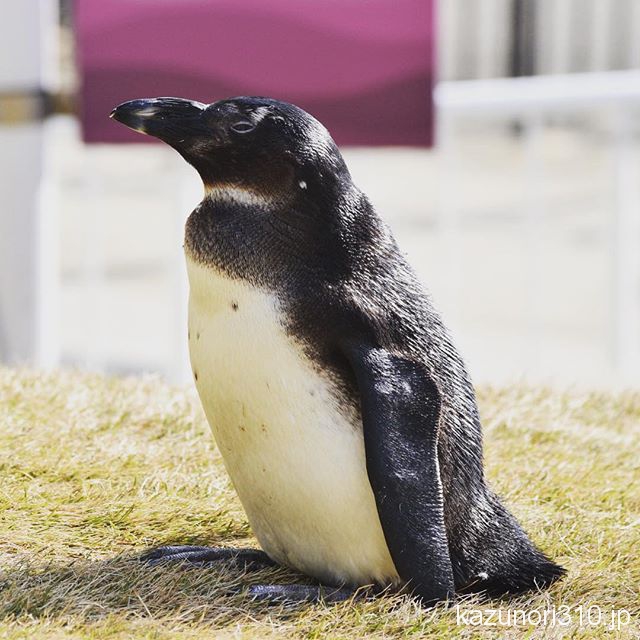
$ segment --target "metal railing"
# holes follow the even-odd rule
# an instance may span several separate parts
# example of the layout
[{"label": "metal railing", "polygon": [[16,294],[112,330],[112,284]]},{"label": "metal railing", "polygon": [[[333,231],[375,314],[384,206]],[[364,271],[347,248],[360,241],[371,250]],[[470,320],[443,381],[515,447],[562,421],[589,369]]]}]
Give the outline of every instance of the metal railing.
[{"label": "metal railing", "polygon": [[441,0],[438,5],[439,30],[438,47],[440,54],[439,77],[443,80],[477,79],[494,77],[633,69],[640,68],[640,2],[633,0]]}]

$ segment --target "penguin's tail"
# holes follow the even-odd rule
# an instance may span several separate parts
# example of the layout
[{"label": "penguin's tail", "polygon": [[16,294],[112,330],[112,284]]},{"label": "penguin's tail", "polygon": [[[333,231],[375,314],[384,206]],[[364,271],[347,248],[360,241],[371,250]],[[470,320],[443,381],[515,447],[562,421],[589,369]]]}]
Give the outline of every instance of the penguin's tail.
[{"label": "penguin's tail", "polygon": [[473,547],[475,552],[467,565],[463,562],[458,565],[461,571],[456,582],[461,593],[482,592],[492,597],[546,588],[564,575],[565,569],[551,560],[534,545],[512,514],[505,508],[494,494],[490,493],[487,497],[492,513],[490,521],[485,521],[482,527],[476,531]]}]

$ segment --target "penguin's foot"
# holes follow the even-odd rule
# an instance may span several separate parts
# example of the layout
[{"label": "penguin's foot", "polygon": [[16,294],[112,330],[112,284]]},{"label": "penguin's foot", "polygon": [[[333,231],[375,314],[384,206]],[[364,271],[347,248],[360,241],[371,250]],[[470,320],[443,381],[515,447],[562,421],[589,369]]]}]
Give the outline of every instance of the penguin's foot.
[{"label": "penguin's foot", "polygon": [[248,590],[248,594],[255,600],[270,602],[275,604],[290,603],[335,603],[343,601],[355,596],[362,597],[366,592],[356,590],[351,588],[291,584],[289,585],[253,585]]},{"label": "penguin's foot", "polygon": [[[195,565],[206,565],[221,562],[246,570],[258,570],[280,566],[268,557],[263,551],[255,549],[227,548],[184,545],[173,545],[151,549],[139,557],[140,561],[153,565],[169,562],[183,562]],[[293,603],[334,603],[341,602],[353,597],[359,599],[376,593],[376,587],[371,585],[361,588],[341,587],[317,585],[288,584],[290,585],[253,585],[248,588],[247,593],[252,599],[274,604]]]},{"label": "penguin's foot", "polygon": [[220,562],[229,564],[248,570],[257,570],[279,566],[267,556],[263,551],[255,549],[224,548],[182,545],[176,546],[165,546],[150,550],[141,556],[140,560],[146,563],[153,564],[168,562],[184,562],[202,565]]}]

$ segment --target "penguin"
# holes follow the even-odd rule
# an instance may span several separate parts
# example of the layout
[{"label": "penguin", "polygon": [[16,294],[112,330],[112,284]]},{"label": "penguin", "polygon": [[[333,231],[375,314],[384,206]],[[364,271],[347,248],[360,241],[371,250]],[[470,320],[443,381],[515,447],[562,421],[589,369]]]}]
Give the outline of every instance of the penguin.
[{"label": "penguin", "polygon": [[539,550],[484,480],[481,426],[474,391],[463,361],[431,299],[365,194],[357,188],[332,137],[320,122],[297,106],[264,97],[238,97],[207,104],[179,98],[138,99],[118,105],[110,116],[130,128],[166,142],[197,170],[204,185],[204,197],[186,221],[184,245],[189,282],[189,348],[195,385],[226,468],[262,551],[182,546],[161,547],[144,556],[145,560],[234,561],[248,566],[284,565],[318,581],[310,585],[260,585],[252,588],[253,595],[297,600],[345,598],[361,587],[408,590],[426,605],[453,599],[457,593],[480,592],[496,597],[548,586],[565,572]]}]

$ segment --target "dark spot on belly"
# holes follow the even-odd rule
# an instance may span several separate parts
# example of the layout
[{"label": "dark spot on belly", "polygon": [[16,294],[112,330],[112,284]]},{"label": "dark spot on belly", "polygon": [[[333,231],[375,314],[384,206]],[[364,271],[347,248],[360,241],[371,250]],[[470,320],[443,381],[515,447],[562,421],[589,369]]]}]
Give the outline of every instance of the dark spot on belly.
[{"label": "dark spot on belly", "polygon": [[313,397],[314,395],[315,397],[315,390],[311,389],[309,393],[311,394],[309,395]]},{"label": "dark spot on belly", "polygon": [[261,431],[265,433],[267,432],[267,429],[265,424],[262,424],[261,427]]},{"label": "dark spot on belly", "polygon": [[232,305],[231,304],[233,310],[236,311],[238,310],[238,304],[235,302],[233,302]]},{"label": "dark spot on belly", "polygon": [[193,372],[195,381],[199,380],[198,379],[198,373],[195,371]]},{"label": "dark spot on belly", "polygon": [[190,340],[191,334],[190,330],[188,330],[188,340]]},{"label": "dark spot on belly", "polygon": [[197,332],[196,336],[196,340],[199,340],[200,336],[200,332]]},{"label": "dark spot on belly", "polygon": [[239,428],[242,432],[246,432],[246,428],[244,426],[240,425]]}]

